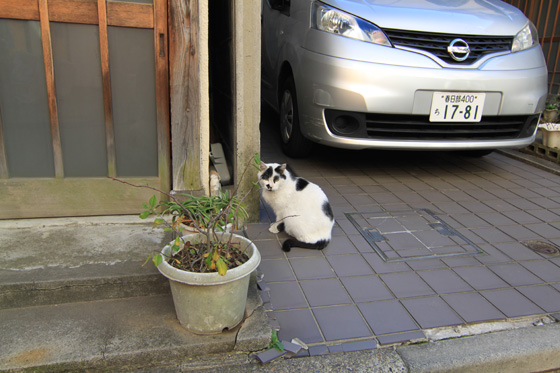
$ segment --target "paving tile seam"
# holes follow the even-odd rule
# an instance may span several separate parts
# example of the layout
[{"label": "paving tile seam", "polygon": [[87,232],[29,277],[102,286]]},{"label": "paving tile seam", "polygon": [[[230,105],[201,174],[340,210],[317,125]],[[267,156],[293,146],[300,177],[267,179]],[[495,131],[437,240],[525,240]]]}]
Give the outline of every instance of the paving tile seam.
[{"label": "paving tile seam", "polygon": [[[529,302],[542,311],[541,315],[549,314],[531,299],[519,292],[518,288],[529,288],[538,286],[549,285],[548,283],[522,286],[518,286],[500,287],[484,289],[475,289],[472,291],[442,293],[435,291],[432,286],[426,283],[426,285],[435,293],[430,295],[403,297],[398,297],[386,283],[381,279],[384,285],[395,299],[402,305],[421,330],[421,325],[415,316],[410,314],[410,310],[401,302],[404,300],[430,298],[437,297],[447,305],[460,320],[462,320],[462,324],[469,324],[469,321],[462,317],[457,310],[442,297],[443,296],[454,294],[478,294],[482,296],[499,310],[501,309],[491,300],[484,296],[483,291],[515,290],[518,294],[529,301]],[[368,302],[355,302],[348,290],[341,281],[337,276],[337,279],[344,290],[347,296],[353,302],[319,306],[311,306],[309,302],[308,296],[303,289],[299,280],[297,280],[300,290],[306,300],[308,307],[304,308],[287,308],[290,309],[308,309],[312,310],[316,308],[325,308],[346,305],[353,305],[357,308],[363,320],[369,329],[371,327],[357,306],[360,304],[364,304],[390,301],[388,300],[383,300]],[[318,327],[322,335],[322,331],[313,311],[312,314]],[[500,311],[500,312],[506,319],[507,315]],[[301,280],[304,281],[318,281],[316,280]],[[370,332],[374,333],[371,329]],[[277,310],[280,312],[283,310]]]}]

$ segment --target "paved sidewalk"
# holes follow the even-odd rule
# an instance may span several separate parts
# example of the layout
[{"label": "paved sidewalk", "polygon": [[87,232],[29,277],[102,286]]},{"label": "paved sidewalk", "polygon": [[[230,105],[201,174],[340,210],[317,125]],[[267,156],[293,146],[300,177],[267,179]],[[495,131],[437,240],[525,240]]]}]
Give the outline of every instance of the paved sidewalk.
[{"label": "paved sidewalk", "polygon": [[[552,323],[560,309],[560,260],[557,247],[560,243],[560,179],[557,165],[543,163],[557,170],[546,170],[499,152],[480,158],[471,158],[444,152],[349,151],[319,146],[310,158],[302,160],[289,159],[281,153],[274,132],[262,125],[262,159],[266,162],[288,163],[295,173],[321,186],[332,204],[336,219],[333,240],[323,252],[293,248],[290,253],[283,253],[280,248],[285,235],[275,236],[266,230],[275,215],[265,207],[261,212],[261,224],[250,227],[249,236],[256,241],[263,258],[260,269],[264,276],[262,297],[281,339],[299,338],[311,346],[310,355],[318,355],[332,352],[369,349],[387,345],[438,339],[442,329],[456,328],[455,336],[478,332],[471,326],[491,323],[498,328],[520,323]],[[529,247],[536,243],[537,248],[551,251],[537,252]]]}]

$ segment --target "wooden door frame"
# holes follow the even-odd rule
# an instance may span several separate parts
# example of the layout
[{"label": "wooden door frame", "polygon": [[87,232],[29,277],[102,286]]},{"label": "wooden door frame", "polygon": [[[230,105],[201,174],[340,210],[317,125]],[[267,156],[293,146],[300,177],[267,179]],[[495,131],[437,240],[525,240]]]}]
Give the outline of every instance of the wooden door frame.
[{"label": "wooden door frame", "polygon": [[50,22],[58,22],[99,25],[105,125],[108,165],[108,176],[116,176],[116,168],[112,114],[110,77],[108,59],[107,26],[116,26],[154,29],[158,166],[158,177],[127,177],[121,178],[131,183],[153,186],[165,191],[170,191],[170,165],[169,94],[167,28],[167,0],[154,0],[154,4],[145,4],[99,0],[3,0],[0,4],[0,18],[40,21],[41,35],[46,76],[49,112],[55,169],[55,178],[10,178],[0,120],[0,204],[0,218],[51,217],[136,213],[154,191],[131,188],[107,178],[72,178],[64,177],[58,118],[50,33]]}]

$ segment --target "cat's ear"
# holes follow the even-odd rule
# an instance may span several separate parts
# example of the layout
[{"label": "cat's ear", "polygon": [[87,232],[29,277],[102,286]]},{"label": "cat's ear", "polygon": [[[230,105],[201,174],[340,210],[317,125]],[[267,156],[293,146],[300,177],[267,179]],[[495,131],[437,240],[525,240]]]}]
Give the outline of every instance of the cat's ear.
[{"label": "cat's ear", "polygon": [[268,165],[263,162],[261,162],[260,165],[260,169],[261,171],[265,171],[268,167]]},{"label": "cat's ear", "polygon": [[278,169],[278,172],[282,174],[284,174],[285,170],[286,170],[287,164],[286,163],[282,164]]}]

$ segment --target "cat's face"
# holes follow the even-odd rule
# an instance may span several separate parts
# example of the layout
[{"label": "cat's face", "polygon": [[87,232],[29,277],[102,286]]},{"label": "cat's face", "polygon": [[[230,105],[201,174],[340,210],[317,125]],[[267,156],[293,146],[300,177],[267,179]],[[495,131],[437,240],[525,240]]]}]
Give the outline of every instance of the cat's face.
[{"label": "cat's face", "polygon": [[272,191],[276,191],[279,187],[282,181],[286,179],[285,171],[286,169],[286,164],[281,165],[276,163],[264,164],[266,163],[261,162],[260,166],[260,170],[258,174],[259,183],[264,190]]}]

